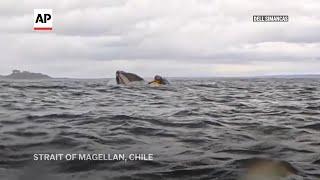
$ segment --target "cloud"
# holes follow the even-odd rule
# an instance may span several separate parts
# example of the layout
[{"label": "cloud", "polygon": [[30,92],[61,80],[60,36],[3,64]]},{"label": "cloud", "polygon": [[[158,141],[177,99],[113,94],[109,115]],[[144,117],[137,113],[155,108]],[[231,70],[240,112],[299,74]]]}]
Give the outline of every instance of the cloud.
[{"label": "cloud", "polygon": [[[278,72],[306,72],[320,73],[320,71],[314,71],[314,66],[319,68],[320,36],[320,2],[316,0],[293,1],[285,0],[280,2],[275,0],[263,1],[246,0],[242,1],[234,0],[112,0],[108,1],[100,0],[87,1],[67,0],[50,1],[30,0],[21,2],[17,0],[2,0],[0,4],[0,35],[0,46],[2,53],[0,73],[6,73],[15,67],[21,66],[36,71],[45,69],[58,76],[89,77],[104,77],[102,66],[113,71],[122,66],[129,71],[138,70],[143,71],[147,69],[148,76],[160,70],[164,73],[174,76],[185,76],[189,75],[188,71],[192,71],[194,76],[201,76],[207,74],[217,75],[246,74],[256,74]],[[33,32],[32,27],[33,8],[52,8],[54,13],[54,32]],[[289,15],[289,23],[252,23],[252,16],[257,14],[280,14]],[[283,63],[292,68],[275,70],[268,68],[277,63]],[[239,73],[217,70],[225,68],[238,69]],[[73,65],[77,66],[76,72],[65,70]],[[198,72],[188,69],[189,65],[199,68]],[[308,65],[301,69],[301,61]],[[90,70],[85,69],[90,64]],[[206,69],[203,74],[201,69]],[[56,67],[52,71],[50,67]]]}]

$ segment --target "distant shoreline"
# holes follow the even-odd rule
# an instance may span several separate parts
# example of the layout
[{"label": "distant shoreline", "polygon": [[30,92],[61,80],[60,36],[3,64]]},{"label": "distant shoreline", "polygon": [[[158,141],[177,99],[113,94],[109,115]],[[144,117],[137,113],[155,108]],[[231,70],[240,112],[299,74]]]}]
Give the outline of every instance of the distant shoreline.
[{"label": "distant shoreline", "polygon": [[[113,79],[114,77],[91,78],[82,78],[62,77],[52,77],[48,75],[41,73],[36,73],[27,71],[13,70],[11,74],[7,75],[0,75],[0,79],[17,80],[46,80],[51,79],[55,80],[60,79],[69,79],[88,80],[92,80],[109,79]],[[227,78],[225,79],[234,78],[284,78],[298,78],[296,79],[303,78],[316,78],[316,79],[320,78],[320,74],[297,74],[295,75],[268,75],[248,76],[222,76],[194,77],[168,77],[166,78],[173,79],[200,79],[221,78]],[[146,77],[146,79],[152,79],[152,77]]]},{"label": "distant shoreline", "polygon": [[[320,75],[316,75],[312,76],[236,76],[232,77],[222,76],[202,77],[167,77],[168,79],[173,80],[191,80],[200,79],[198,80],[205,79],[320,79]],[[115,79],[111,77],[101,78],[68,78],[64,77],[40,78],[29,78],[20,79],[8,78],[1,76],[0,75],[0,80],[13,80],[17,81],[22,80],[20,81],[27,80],[110,80]],[[152,77],[147,77],[149,78],[144,78],[147,79],[152,79]]]}]

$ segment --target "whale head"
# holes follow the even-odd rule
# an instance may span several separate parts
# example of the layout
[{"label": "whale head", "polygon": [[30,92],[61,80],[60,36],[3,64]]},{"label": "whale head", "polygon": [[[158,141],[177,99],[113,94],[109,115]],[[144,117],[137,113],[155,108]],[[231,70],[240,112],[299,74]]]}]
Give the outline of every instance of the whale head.
[{"label": "whale head", "polygon": [[133,73],[127,73],[129,72],[122,71],[118,70],[120,71],[116,71],[116,80],[117,84],[129,84],[130,82],[139,81],[144,81],[144,79],[137,75]]}]

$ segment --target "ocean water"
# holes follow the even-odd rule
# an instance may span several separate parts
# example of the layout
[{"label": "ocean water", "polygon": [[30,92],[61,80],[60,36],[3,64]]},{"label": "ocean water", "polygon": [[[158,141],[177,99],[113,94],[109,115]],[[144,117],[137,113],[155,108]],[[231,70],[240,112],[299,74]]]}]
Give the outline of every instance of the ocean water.
[{"label": "ocean water", "polygon": [[[196,179],[231,180],[246,179],[250,172],[248,163],[264,161],[267,167],[269,162],[282,162],[282,166],[287,167],[291,173],[282,173],[282,179],[303,179],[318,180],[320,176],[320,79],[267,79],[259,78],[245,79],[218,78],[214,79],[179,79],[171,80],[171,86],[151,87],[143,85],[129,86],[120,86],[107,79],[97,80],[76,80],[8,81],[0,80],[0,180],[8,180],[41,180],[48,179],[65,180],[150,179],[154,180],[161,179],[179,180]],[[152,161],[51,161],[33,161],[33,153],[144,153],[154,154]]]}]

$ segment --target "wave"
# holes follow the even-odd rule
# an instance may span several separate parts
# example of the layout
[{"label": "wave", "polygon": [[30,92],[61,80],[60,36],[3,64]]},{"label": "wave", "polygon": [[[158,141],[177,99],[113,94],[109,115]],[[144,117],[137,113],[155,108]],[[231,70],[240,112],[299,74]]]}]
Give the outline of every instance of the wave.
[{"label": "wave", "polygon": [[314,124],[304,125],[306,126],[301,126],[298,128],[302,128],[316,130],[320,130],[320,123],[315,123]]},{"label": "wave", "polygon": [[65,113],[61,113],[59,114],[54,114],[38,115],[27,115],[27,117],[26,118],[30,120],[45,119],[57,119],[74,118],[80,118],[84,117],[84,116],[89,114],[90,113],[74,114]]}]

